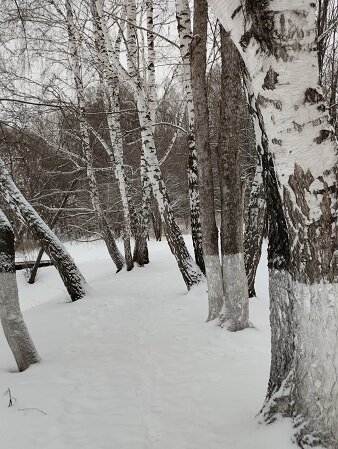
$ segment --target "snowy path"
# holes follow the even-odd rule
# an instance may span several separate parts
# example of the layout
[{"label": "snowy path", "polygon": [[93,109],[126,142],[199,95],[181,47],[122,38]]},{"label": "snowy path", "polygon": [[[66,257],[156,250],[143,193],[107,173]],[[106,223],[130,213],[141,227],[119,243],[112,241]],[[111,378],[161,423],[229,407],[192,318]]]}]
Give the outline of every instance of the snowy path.
[{"label": "snowy path", "polygon": [[[258,291],[261,299],[252,301],[252,320],[256,327],[234,335],[205,322],[207,308],[205,284],[187,294],[165,242],[151,245],[152,264],[144,269],[137,268],[130,273],[112,274],[113,270],[102,245],[69,246],[92,287],[86,299],[73,304],[64,304],[66,296],[53,268],[41,270],[37,284],[30,287],[20,278],[20,290],[23,308],[37,306],[25,312],[26,320],[44,362],[23,373],[14,373],[14,363],[1,335],[0,374],[1,392],[9,388],[16,399],[13,407],[7,408],[8,396],[0,396],[1,449],[40,449],[186,449],[291,449],[290,430],[287,423],[264,426],[257,423],[255,416],[262,404],[268,377],[269,357],[269,334],[266,292],[266,273],[264,267],[260,267]],[[42,295],[51,296],[47,302]]]}]

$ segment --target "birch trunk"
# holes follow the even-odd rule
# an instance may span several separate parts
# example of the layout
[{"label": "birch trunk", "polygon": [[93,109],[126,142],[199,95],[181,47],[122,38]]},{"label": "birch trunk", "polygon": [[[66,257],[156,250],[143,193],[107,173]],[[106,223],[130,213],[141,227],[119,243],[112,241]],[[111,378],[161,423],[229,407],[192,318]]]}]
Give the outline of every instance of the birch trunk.
[{"label": "birch trunk", "polygon": [[245,266],[248,284],[248,293],[250,298],[256,296],[255,285],[256,274],[261,255],[264,230],[266,223],[266,210],[265,191],[263,181],[262,165],[260,161],[258,161],[253,181],[251,187],[249,202],[245,211],[244,254]]},{"label": "birch trunk", "polygon": [[241,51],[252,79],[252,85],[257,107],[261,113],[269,143],[269,154],[264,154],[263,164],[266,175],[267,196],[269,216],[269,252],[272,352],[270,377],[266,401],[262,413],[266,421],[271,422],[279,416],[293,417],[296,427],[296,440],[303,447],[315,446],[338,449],[338,360],[337,343],[338,296],[337,161],[337,145],[332,132],[318,80],[319,76],[316,41],[315,10],[316,4],[305,0],[268,1],[258,5],[251,2],[209,0],[224,26],[230,30]]},{"label": "birch trunk", "polygon": [[100,20],[100,26],[104,34],[109,55],[113,64],[118,72],[120,77],[127,81],[129,87],[134,94],[137,105],[141,129],[142,147],[144,154],[144,161],[145,167],[152,189],[155,198],[158,204],[159,210],[164,220],[167,239],[171,251],[175,257],[184,280],[188,289],[201,280],[202,274],[192,259],[187,249],[183,238],[175,220],[158,161],[154,139],[153,130],[153,124],[150,117],[150,112],[146,94],[141,80],[138,73],[138,63],[136,41],[135,22],[135,1],[129,0],[127,4],[128,22],[127,26],[128,34],[127,42],[128,46],[128,72],[124,69],[112,47],[111,42],[103,14],[101,0],[93,0]]},{"label": "birch trunk", "polygon": [[195,116],[191,78],[191,46],[192,40],[191,17],[191,13],[188,0],[176,0],[176,11],[177,23],[180,46],[180,51],[182,62],[182,77],[186,98],[188,118],[188,141],[189,149],[188,172],[188,180],[190,209],[191,229],[194,248],[195,260],[201,270],[205,273],[205,267],[204,263],[200,214],[200,200],[198,186],[198,168],[195,132]]},{"label": "birch trunk", "polygon": [[123,143],[120,120],[119,117],[120,113],[119,94],[119,81],[116,71],[109,61],[109,57],[102,31],[98,24],[99,19],[96,12],[96,9],[92,7],[92,11],[94,26],[95,41],[98,55],[100,72],[104,79],[103,86],[103,100],[105,109],[107,113],[107,121],[112,150],[107,145],[105,147],[111,162],[115,169],[115,175],[118,185],[122,203],[124,222],[124,227],[123,238],[127,271],[133,270],[133,262],[130,239],[131,239],[131,227],[129,206],[127,190],[127,179],[125,174],[123,152]]},{"label": "birch trunk", "polygon": [[220,181],[221,203],[221,246],[224,299],[224,310],[222,319],[228,330],[235,331],[241,330],[249,326],[249,308],[248,285],[246,276],[244,260],[243,231],[244,206],[241,176],[241,138],[240,131],[243,126],[241,115],[245,102],[242,81],[240,56],[228,33],[221,26],[221,54],[222,62],[221,85],[220,130],[217,150]]},{"label": "birch trunk", "polygon": [[198,170],[200,201],[200,212],[202,235],[203,250],[208,289],[209,309],[208,320],[213,320],[219,317],[223,308],[224,300],[222,273],[219,256],[218,239],[218,229],[216,225],[214,210],[214,196],[213,177],[211,161],[211,154],[209,142],[209,115],[207,103],[206,70],[206,48],[207,30],[208,8],[206,0],[195,0],[194,15],[194,39],[191,46],[192,50],[191,58],[192,84],[192,89],[195,112],[195,134],[198,162]]},{"label": "birch trunk", "polygon": [[0,313],[1,321],[4,333],[17,364],[19,371],[23,371],[33,364],[39,362],[40,358],[36,350],[24,321],[21,311],[19,301],[15,267],[15,258],[14,233],[10,224],[4,214],[0,210],[0,275],[1,279],[0,286]]},{"label": "birch trunk", "polygon": [[85,287],[86,283],[82,275],[75,264],[72,258],[60,241],[44,222],[34,209],[23,196],[13,181],[3,162],[0,158],[0,191],[3,198],[21,219],[26,223],[33,235],[40,243],[58,271],[65,286],[73,302],[85,296]]},{"label": "birch trunk", "polygon": [[114,236],[105,218],[100,202],[98,186],[93,166],[93,155],[90,143],[89,132],[86,122],[85,112],[85,96],[82,78],[77,36],[77,32],[74,21],[71,0],[66,0],[67,22],[67,27],[69,39],[71,66],[75,83],[78,107],[78,116],[82,147],[86,164],[86,168],[90,195],[92,204],[99,226],[101,232],[109,253],[116,266],[118,272],[124,267],[124,259],[119,250],[116,244]]},{"label": "birch trunk", "polygon": [[155,37],[153,33],[154,21],[154,16],[153,18],[154,11],[153,0],[146,0],[147,22],[147,79],[148,101],[150,113],[150,117],[153,124],[153,133],[155,134],[156,111],[157,107],[156,78],[156,70],[155,65],[156,61],[155,46]]}]

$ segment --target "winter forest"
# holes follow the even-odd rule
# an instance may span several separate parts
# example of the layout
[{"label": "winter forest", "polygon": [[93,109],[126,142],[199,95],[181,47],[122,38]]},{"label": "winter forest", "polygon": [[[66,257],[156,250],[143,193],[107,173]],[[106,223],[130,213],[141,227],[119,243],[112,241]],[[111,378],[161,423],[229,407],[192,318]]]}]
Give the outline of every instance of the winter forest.
[{"label": "winter forest", "polygon": [[0,336],[0,418],[3,428],[0,447],[7,449],[245,449],[338,448],[338,98],[338,0],[0,0],[0,316],[3,331]]}]

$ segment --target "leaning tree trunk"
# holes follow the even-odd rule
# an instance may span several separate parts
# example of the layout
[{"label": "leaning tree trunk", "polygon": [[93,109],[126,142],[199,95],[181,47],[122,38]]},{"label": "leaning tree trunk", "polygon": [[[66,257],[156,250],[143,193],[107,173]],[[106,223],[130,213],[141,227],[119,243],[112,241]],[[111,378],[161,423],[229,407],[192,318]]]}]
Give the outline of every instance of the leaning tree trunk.
[{"label": "leaning tree trunk", "polygon": [[196,146],[195,133],[195,116],[191,78],[191,46],[192,40],[191,17],[191,13],[188,0],[176,0],[176,10],[177,24],[180,46],[180,51],[182,62],[182,75],[184,88],[186,96],[188,119],[188,143],[189,147],[188,170],[188,180],[191,227],[192,237],[194,249],[195,259],[202,272],[205,273],[205,267],[203,255],[203,250],[200,215],[200,200],[198,186],[198,167]]},{"label": "leaning tree trunk", "polygon": [[235,331],[241,330],[249,326],[249,308],[248,285],[244,262],[243,229],[244,207],[241,176],[241,148],[243,141],[241,134],[245,104],[245,100],[241,74],[241,58],[228,33],[221,27],[221,55],[222,61],[221,84],[220,130],[217,151],[220,180],[221,204],[221,246],[224,300],[224,311],[221,319],[228,330]]},{"label": "leaning tree trunk", "polygon": [[120,118],[119,89],[119,79],[116,71],[109,61],[109,55],[106,46],[104,36],[102,30],[98,25],[99,21],[96,11],[92,4],[92,11],[94,26],[95,39],[101,75],[104,74],[103,88],[102,91],[105,110],[107,114],[107,121],[111,145],[111,147],[104,145],[111,162],[115,169],[115,176],[118,184],[122,205],[124,221],[124,229],[123,236],[125,256],[127,271],[133,270],[133,260],[130,241],[131,237],[131,225],[130,214],[127,190],[128,190],[127,179],[125,173],[123,149],[123,141],[121,129]]},{"label": "leaning tree trunk", "polygon": [[39,362],[40,358],[35,348],[24,321],[21,311],[19,301],[15,265],[15,256],[14,233],[10,224],[1,210],[0,213],[0,276],[1,280],[0,285],[0,317],[5,336],[16,361],[19,370],[23,371],[33,364]]},{"label": "leaning tree trunk", "polygon": [[206,0],[195,0],[194,17],[194,34],[195,38],[192,43],[191,67],[192,71],[192,89],[195,112],[195,134],[198,162],[198,169],[200,200],[200,213],[202,234],[203,250],[208,288],[209,309],[208,320],[212,320],[220,317],[224,302],[223,292],[222,271],[219,257],[218,238],[218,230],[216,223],[214,209],[214,189],[210,147],[209,140],[209,116],[207,104],[206,65],[206,47],[207,31],[208,9]]},{"label": "leaning tree trunk", "polygon": [[71,66],[74,78],[78,107],[78,112],[79,124],[83,154],[86,161],[86,168],[89,187],[90,196],[93,208],[99,225],[100,231],[107,247],[109,253],[116,267],[118,273],[123,267],[125,261],[116,244],[114,236],[108,224],[101,206],[98,187],[93,165],[93,155],[85,114],[85,96],[83,83],[81,73],[80,57],[79,53],[78,44],[77,31],[75,26],[72,8],[72,4],[71,0],[66,0],[67,22],[67,26],[70,50]]},{"label": "leaning tree trunk", "polygon": [[296,439],[301,446],[338,448],[338,357],[336,349],[338,342],[337,331],[338,309],[338,244],[337,145],[329,122],[324,99],[318,84],[319,73],[316,49],[316,3],[300,0],[280,2],[268,1],[256,4],[250,1],[210,0],[224,26],[231,30],[233,38],[241,51],[251,77],[257,107],[261,113],[269,143],[269,153],[264,155],[263,162],[266,178],[269,219],[269,255],[272,349],[271,371],[266,401],[262,413],[268,423],[280,416],[292,417],[296,425]]},{"label": "leaning tree trunk", "polygon": [[72,258],[60,241],[24,197],[14,183],[2,160],[0,158],[0,192],[3,198],[21,219],[26,223],[33,235],[40,243],[58,271],[69,294],[72,300],[75,301],[81,298],[85,295],[85,287],[86,283],[82,275],[75,264]]}]

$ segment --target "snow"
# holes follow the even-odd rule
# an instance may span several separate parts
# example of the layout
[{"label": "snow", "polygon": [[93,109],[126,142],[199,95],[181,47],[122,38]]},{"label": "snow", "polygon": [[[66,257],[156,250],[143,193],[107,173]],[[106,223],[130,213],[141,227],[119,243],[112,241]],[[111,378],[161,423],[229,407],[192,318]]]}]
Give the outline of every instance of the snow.
[{"label": "snow", "polygon": [[91,287],[86,297],[74,303],[66,303],[68,296],[53,266],[39,270],[36,285],[25,284],[23,272],[18,272],[19,289],[26,322],[43,361],[21,374],[16,371],[14,361],[2,334],[0,345],[0,393],[10,390],[14,400],[13,406],[8,409],[9,395],[0,394],[1,447],[5,449],[37,449],[41,448],[56,449],[230,449],[292,449],[290,423],[286,420],[267,426],[259,424],[256,416],[263,403],[268,380],[270,343],[269,336],[266,262],[259,265],[257,289],[259,299],[250,301],[252,323],[255,327],[236,333],[230,333],[212,323],[205,324],[208,308],[206,284],[195,287],[188,293],[174,260],[165,242],[150,242],[151,263],[147,267],[117,274],[102,243],[66,245]]}]

